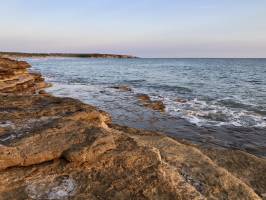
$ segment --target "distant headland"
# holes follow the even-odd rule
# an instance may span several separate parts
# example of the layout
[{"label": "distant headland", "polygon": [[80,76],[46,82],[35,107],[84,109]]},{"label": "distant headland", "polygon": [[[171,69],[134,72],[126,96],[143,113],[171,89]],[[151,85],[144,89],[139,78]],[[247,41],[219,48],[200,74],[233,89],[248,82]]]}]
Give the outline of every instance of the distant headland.
[{"label": "distant headland", "polygon": [[89,54],[83,53],[34,53],[16,52],[0,52],[0,56],[5,57],[17,58],[22,57],[64,57],[83,58],[123,58],[137,58],[136,56],[126,55],[114,54],[110,54],[92,53],[87,53]]}]

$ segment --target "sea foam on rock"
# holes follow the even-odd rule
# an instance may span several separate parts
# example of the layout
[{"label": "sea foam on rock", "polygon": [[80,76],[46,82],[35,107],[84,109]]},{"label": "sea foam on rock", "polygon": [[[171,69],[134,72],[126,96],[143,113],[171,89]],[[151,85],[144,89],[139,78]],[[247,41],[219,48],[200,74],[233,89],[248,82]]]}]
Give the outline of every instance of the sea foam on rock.
[{"label": "sea foam on rock", "polygon": [[[0,134],[0,200],[49,199],[180,199],[184,200],[201,199],[246,199],[255,200],[263,199],[266,192],[266,160],[243,152],[228,150],[222,150],[204,149],[198,146],[181,142],[160,133],[150,132],[112,124],[110,116],[105,112],[101,111],[94,107],[70,98],[60,98],[47,94],[28,95],[37,90],[34,80],[30,87],[27,83],[24,89],[16,89],[14,81],[10,90],[5,89],[1,91],[0,122],[7,122],[13,126],[4,126]],[[21,65],[25,66],[23,74],[28,77],[33,77],[26,70],[29,66],[25,63],[9,60],[0,59],[0,63],[6,62],[9,64],[1,64],[1,69],[7,69],[12,75],[12,69],[17,69]],[[1,80],[6,79],[3,74]],[[7,81],[4,88],[8,88]]]}]

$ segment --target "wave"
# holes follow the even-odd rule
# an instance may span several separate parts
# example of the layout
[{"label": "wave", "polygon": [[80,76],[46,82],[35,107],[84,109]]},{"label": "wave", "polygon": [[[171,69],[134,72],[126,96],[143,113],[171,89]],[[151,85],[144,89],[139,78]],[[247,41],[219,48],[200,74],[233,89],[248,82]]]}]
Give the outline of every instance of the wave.
[{"label": "wave", "polygon": [[192,93],[193,91],[193,90],[187,87],[181,86],[174,86],[162,84],[163,85],[157,84],[155,85],[147,85],[145,86],[156,90],[162,91],[160,90],[164,91],[171,92],[188,93]]},{"label": "wave", "polygon": [[241,127],[239,126],[246,127],[266,127],[266,119],[265,115],[261,115],[253,111],[249,111],[245,109],[236,109],[220,105],[216,105],[209,102],[203,101],[196,99],[194,99],[189,101],[189,100],[184,103],[179,103],[169,100],[166,102],[167,110],[171,115],[175,115],[185,119],[196,125],[201,126],[236,126]]},{"label": "wave", "polygon": [[242,99],[242,101],[238,98],[239,99],[235,99],[225,98],[226,99],[217,100],[217,105],[225,106],[231,108],[241,109],[252,112],[262,115],[265,115],[266,117],[266,111],[264,107],[260,105],[253,104],[249,102],[244,102]]},{"label": "wave", "polygon": [[124,80],[123,82],[124,84],[128,84],[137,85],[137,84],[146,82],[146,80],[142,79],[138,79],[134,80]]}]

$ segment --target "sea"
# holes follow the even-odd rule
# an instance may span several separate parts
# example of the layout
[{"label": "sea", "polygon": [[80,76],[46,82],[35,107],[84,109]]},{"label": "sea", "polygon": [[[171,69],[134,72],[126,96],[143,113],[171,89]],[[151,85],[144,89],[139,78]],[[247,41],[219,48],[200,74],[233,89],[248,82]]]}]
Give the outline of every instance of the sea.
[{"label": "sea", "polygon": [[[245,150],[258,155],[266,156],[266,59],[145,59],[139,58],[135,59],[75,58],[28,58],[26,59],[32,66],[32,70],[42,73],[47,81],[54,85],[46,90],[56,96],[65,97],[72,97],[97,107],[109,113],[112,117],[113,123],[120,125],[162,132],[177,138],[191,141],[198,144]],[[145,107],[139,101],[137,97],[139,93],[149,95],[152,100],[162,100],[166,107],[165,112],[158,112]],[[122,91],[115,88],[117,86],[126,86],[132,89],[131,91]]]}]

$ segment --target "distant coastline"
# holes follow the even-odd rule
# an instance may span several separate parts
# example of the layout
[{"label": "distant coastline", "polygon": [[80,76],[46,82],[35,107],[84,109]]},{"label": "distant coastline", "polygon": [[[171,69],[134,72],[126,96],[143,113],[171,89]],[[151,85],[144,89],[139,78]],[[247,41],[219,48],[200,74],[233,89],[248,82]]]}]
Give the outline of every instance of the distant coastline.
[{"label": "distant coastline", "polygon": [[0,52],[0,56],[5,57],[14,58],[33,57],[64,57],[83,58],[118,58],[122,59],[129,58],[137,58],[136,56],[126,55],[114,54],[110,54],[92,53],[87,54],[83,53],[33,53],[15,52]]}]

